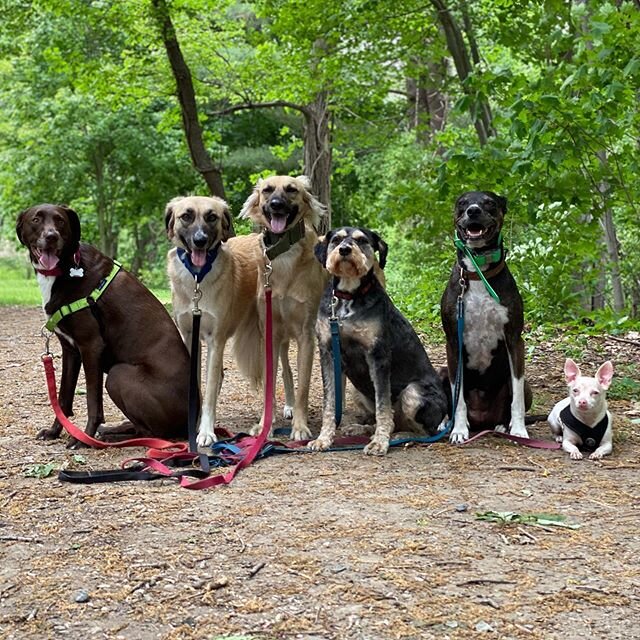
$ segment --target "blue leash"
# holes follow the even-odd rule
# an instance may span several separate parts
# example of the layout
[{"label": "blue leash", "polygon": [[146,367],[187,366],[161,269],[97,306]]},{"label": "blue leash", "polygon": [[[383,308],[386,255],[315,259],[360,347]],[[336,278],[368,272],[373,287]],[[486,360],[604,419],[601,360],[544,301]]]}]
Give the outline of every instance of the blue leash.
[{"label": "blue leash", "polygon": [[[457,325],[458,347],[458,362],[452,400],[452,410],[448,422],[443,430],[432,436],[399,438],[390,440],[389,446],[397,446],[408,443],[430,443],[437,442],[447,436],[453,427],[455,414],[462,382],[463,362],[462,364],[463,350],[464,318],[464,300],[465,282],[461,275],[460,283],[461,291],[457,300]],[[332,296],[330,322],[334,371],[335,401],[335,416],[336,428],[340,425],[342,414],[342,379],[339,325],[336,314],[336,308],[338,301],[337,296]],[[362,449],[365,445],[352,445],[329,450],[343,450]]]},{"label": "blue leash", "polygon": [[331,332],[332,351],[334,367],[335,406],[335,418],[336,428],[341,424],[343,405],[342,392],[342,378],[339,324],[336,314],[336,307],[338,303],[338,298],[333,294],[331,304],[330,328]]}]

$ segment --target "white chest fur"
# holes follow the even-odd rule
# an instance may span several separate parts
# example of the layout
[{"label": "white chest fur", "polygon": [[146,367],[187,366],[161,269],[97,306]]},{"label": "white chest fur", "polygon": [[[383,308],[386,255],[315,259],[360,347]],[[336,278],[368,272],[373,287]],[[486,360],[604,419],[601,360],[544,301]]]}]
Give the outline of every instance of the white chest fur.
[{"label": "white chest fur", "polygon": [[464,297],[465,309],[464,332],[464,342],[468,355],[468,366],[482,373],[490,366],[492,358],[492,352],[496,347],[500,339],[504,338],[504,327],[508,320],[508,309],[496,301],[489,295],[481,281],[471,281],[467,292]]},{"label": "white chest fur", "polygon": [[53,284],[55,283],[56,277],[54,276],[46,276],[40,273],[37,273],[37,280],[41,291],[43,310],[50,300]]}]

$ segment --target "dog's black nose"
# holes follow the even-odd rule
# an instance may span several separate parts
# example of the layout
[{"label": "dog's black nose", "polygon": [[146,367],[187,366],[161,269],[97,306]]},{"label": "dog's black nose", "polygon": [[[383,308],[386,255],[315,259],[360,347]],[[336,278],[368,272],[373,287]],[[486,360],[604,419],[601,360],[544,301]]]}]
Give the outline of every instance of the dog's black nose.
[{"label": "dog's black nose", "polygon": [[478,216],[482,214],[482,209],[479,205],[475,204],[471,205],[467,208],[465,213],[466,213],[468,217],[473,218]]},{"label": "dog's black nose", "polygon": [[208,238],[207,234],[200,230],[199,230],[194,233],[193,237],[193,241],[194,245],[198,248],[203,248],[207,244]]},{"label": "dog's black nose", "polygon": [[280,211],[285,207],[286,203],[282,198],[274,197],[269,202],[269,204],[272,210],[276,211]]},{"label": "dog's black nose", "polygon": [[347,255],[351,254],[352,250],[351,246],[345,245],[341,245],[339,248],[339,254],[343,256],[347,256]]}]

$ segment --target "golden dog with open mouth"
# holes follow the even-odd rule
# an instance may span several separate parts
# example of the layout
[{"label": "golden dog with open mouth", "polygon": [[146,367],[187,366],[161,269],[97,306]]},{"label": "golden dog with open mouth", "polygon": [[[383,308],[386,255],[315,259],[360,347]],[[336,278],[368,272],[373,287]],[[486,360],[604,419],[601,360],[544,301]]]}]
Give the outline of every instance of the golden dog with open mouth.
[{"label": "golden dog with open mouth", "polygon": [[218,197],[189,196],[173,198],[166,206],[165,221],[168,237],[176,246],[169,251],[167,257],[167,269],[171,286],[174,318],[187,348],[191,348],[193,317],[192,313],[194,289],[197,280],[202,296],[199,302],[201,313],[201,337],[208,345],[204,400],[199,422],[197,441],[198,446],[207,446],[215,442],[216,407],[223,377],[223,354],[227,341],[235,334],[234,349],[260,349],[257,343],[245,344],[245,333],[255,337],[256,311],[256,283],[259,277],[258,268],[261,256],[259,235],[254,233],[246,236],[232,237],[232,225],[228,204]]},{"label": "golden dog with open mouth", "polygon": [[[308,177],[273,176],[259,181],[244,205],[240,215],[251,220],[262,229],[261,236],[263,254],[261,270],[271,265],[270,283],[272,290],[274,380],[279,354],[282,362],[285,391],[285,417],[293,417],[291,438],[295,440],[309,439],[311,435],[308,425],[308,405],[310,381],[315,350],[315,324],[319,303],[328,276],[314,255],[314,247],[318,240],[316,229],[326,209],[312,194]],[[250,371],[255,381],[263,379],[264,363],[262,357],[256,357],[256,346],[246,337],[235,351],[239,368],[244,372]],[[260,277],[257,284],[258,312],[260,320],[261,344],[264,340],[264,279]],[[291,338],[297,342],[297,389],[294,394],[293,376],[288,360],[288,349]]]}]

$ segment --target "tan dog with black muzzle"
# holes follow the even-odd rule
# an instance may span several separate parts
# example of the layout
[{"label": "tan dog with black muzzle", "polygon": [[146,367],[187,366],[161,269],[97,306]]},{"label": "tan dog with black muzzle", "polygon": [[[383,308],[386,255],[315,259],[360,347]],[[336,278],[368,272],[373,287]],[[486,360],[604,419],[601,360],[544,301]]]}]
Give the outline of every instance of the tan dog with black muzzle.
[{"label": "tan dog with black muzzle", "polygon": [[202,296],[199,302],[201,313],[201,337],[208,345],[204,399],[199,423],[197,442],[199,446],[207,446],[215,442],[216,407],[223,377],[223,356],[226,342],[234,335],[234,353],[237,349],[260,348],[255,342],[256,297],[255,292],[261,254],[258,234],[231,238],[232,224],[228,205],[224,200],[214,197],[191,196],[174,198],[166,205],[165,220],[168,237],[176,246],[167,253],[167,269],[171,285],[174,317],[187,348],[191,348],[193,318],[192,314],[194,287],[197,278]]}]

